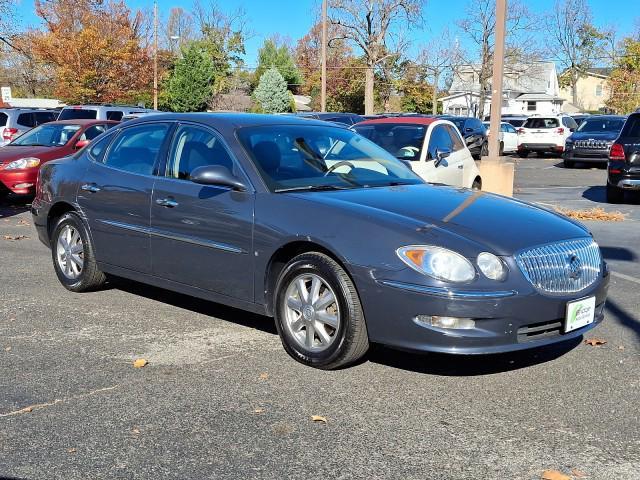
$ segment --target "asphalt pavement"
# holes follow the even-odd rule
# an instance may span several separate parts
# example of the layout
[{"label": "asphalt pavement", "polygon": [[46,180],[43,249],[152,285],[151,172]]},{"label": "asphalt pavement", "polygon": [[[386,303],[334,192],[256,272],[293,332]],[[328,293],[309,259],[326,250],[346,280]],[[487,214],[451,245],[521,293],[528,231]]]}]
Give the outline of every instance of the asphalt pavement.
[{"label": "asphalt pavement", "polygon": [[[605,322],[586,336],[607,342],[596,347],[579,341],[521,353],[468,358],[433,354],[416,355],[375,347],[363,363],[331,373],[304,367],[285,355],[271,319],[130,282],[117,281],[104,291],[74,295],[60,286],[53,271],[49,251],[38,242],[26,205],[13,201],[0,206],[0,478],[39,479],[373,479],[540,479],[544,470],[555,469],[573,478],[629,480],[640,479],[640,235],[640,199],[617,207],[604,203],[605,170],[588,168],[564,169],[556,158],[517,160],[515,196],[548,207],[559,206],[584,209],[596,206],[629,214],[624,222],[587,222],[614,271]],[[133,360],[143,358],[150,362],[143,368],[133,368]]]}]

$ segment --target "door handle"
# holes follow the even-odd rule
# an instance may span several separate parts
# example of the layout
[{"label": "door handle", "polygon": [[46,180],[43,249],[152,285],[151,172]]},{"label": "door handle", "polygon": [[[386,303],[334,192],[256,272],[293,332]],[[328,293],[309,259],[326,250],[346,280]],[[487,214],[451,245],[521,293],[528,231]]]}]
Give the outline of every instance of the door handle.
[{"label": "door handle", "polygon": [[161,199],[157,199],[156,202],[157,205],[169,208],[173,208],[178,206],[180,204],[171,197],[167,198]]},{"label": "door handle", "polygon": [[464,165],[463,164],[459,164],[457,168],[459,169],[463,169]]},{"label": "door handle", "polygon": [[89,184],[85,184],[81,186],[81,190],[86,191],[93,193],[99,192],[101,189],[95,183],[91,183]]}]

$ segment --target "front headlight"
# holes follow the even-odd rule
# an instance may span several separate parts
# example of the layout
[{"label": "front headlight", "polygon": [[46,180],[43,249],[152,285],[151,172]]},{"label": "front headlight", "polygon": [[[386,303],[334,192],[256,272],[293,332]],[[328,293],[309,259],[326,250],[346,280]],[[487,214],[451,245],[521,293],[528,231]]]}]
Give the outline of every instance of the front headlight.
[{"label": "front headlight", "polygon": [[40,159],[33,157],[26,157],[11,162],[5,166],[4,170],[23,169],[32,168],[40,166]]},{"label": "front headlight", "polygon": [[411,268],[423,274],[442,281],[458,283],[464,283],[472,281],[476,277],[476,272],[471,262],[461,255],[455,252],[442,247],[422,245],[414,245],[399,248],[396,252],[400,259]]},{"label": "front headlight", "polygon": [[478,255],[476,263],[481,271],[487,278],[498,281],[502,281],[506,278],[507,270],[502,260],[495,255],[488,252],[483,252]]}]

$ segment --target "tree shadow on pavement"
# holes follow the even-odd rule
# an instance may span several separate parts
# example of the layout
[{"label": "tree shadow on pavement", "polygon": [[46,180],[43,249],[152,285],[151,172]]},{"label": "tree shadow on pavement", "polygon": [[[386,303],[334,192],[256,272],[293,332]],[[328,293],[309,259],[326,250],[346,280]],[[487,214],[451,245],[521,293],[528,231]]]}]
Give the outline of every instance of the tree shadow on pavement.
[{"label": "tree shadow on pavement", "polygon": [[8,196],[4,198],[0,197],[0,218],[6,218],[21,214],[25,212],[30,210],[31,202],[31,198],[17,197]]},{"label": "tree shadow on pavement", "polygon": [[369,361],[395,368],[426,374],[444,376],[475,376],[492,374],[510,371],[548,362],[556,359],[573,349],[581,343],[583,336],[555,344],[521,351],[500,354],[482,355],[462,355],[435,353],[412,353],[395,350],[381,346],[374,346],[369,354]]},{"label": "tree shadow on pavement", "polygon": [[123,291],[177,307],[196,313],[217,318],[226,321],[265,332],[277,335],[277,331],[273,319],[268,317],[205,300],[137,282],[122,278],[109,276],[109,286]]},{"label": "tree shadow on pavement", "polygon": [[622,325],[628,328],[634,332],[640,343],[640,319],[636,318],[630,313],[618,305],[614,300],[608,299],[605,306],[606,311],[614,316],[617,321]]}]

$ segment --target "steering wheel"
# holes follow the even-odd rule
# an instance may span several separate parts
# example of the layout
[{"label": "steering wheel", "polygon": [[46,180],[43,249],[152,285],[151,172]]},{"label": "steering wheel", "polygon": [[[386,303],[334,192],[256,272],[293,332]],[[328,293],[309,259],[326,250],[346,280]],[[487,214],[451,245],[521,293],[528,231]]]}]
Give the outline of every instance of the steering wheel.
[{"label": "steering wheel", "polygon": [[350,162],[348,161],[339,161],[339,162],[335,164],[328,168],[324,175],[326,177],[336,169],[342,166],[349,166],[351,170],[352,169],[356,167]]}]

